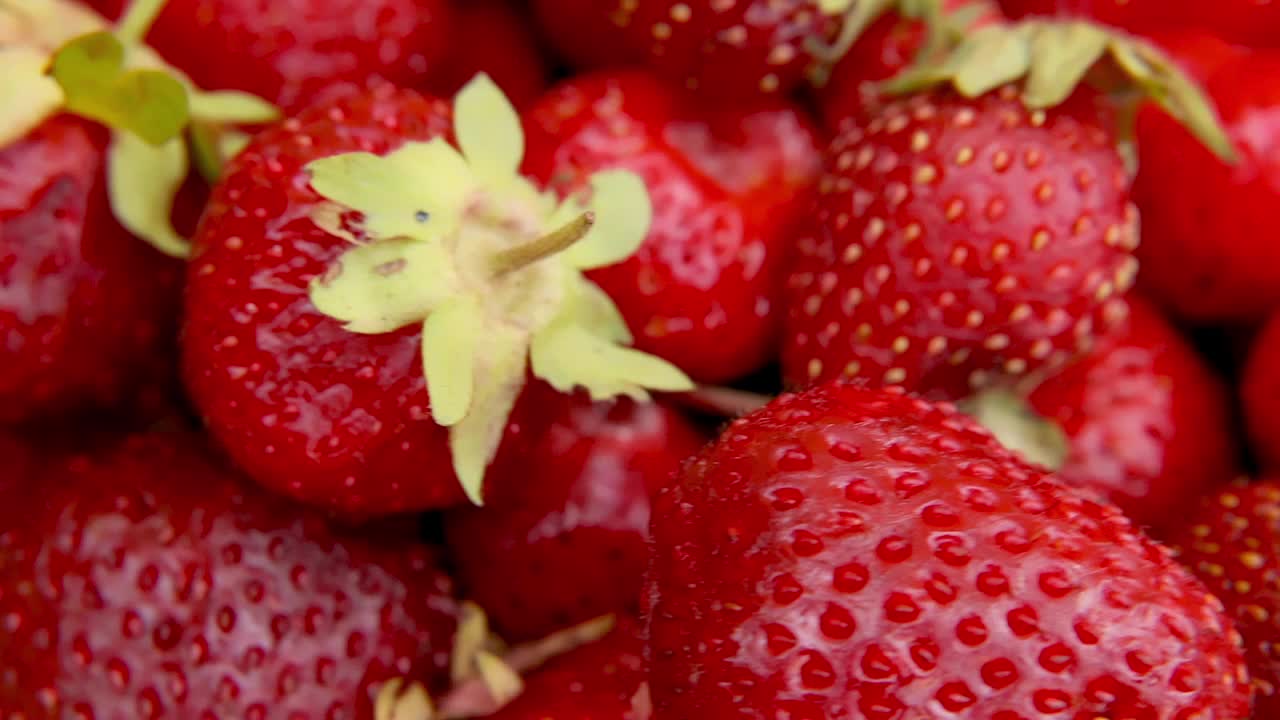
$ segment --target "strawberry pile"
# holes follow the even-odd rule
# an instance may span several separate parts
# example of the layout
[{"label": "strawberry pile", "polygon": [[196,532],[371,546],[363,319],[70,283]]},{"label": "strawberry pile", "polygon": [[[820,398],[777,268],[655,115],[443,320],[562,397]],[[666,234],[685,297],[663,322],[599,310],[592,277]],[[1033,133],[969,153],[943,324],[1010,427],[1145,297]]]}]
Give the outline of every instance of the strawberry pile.
[{"label": "strawberry pile", "polygon": [[1236,0],[0,0],[0,719],[20,720],[1275,720],[1280,709],[1280,223],[1280,2]]}]

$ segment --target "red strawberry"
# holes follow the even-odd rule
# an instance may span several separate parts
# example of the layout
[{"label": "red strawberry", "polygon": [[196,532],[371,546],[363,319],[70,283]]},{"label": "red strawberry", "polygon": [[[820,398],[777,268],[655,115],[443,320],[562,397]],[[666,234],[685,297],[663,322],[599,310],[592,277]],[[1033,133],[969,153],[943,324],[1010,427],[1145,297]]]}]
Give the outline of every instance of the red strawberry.
[{"label": "red strawberry", "polygon": [[490,500],[487,507],[459,509],[446,516],[446,535],[454,566],[469,598],[483,606],[501,635],[508,640],[528,640],[607,613],[636,611],[646,561],[650,495],[663,485],[684,460],[700,448],[705,439],[701,431],[675,411],[661,404],[637,404],[624,400],[614,404],[554,401],[541,404],[547,425],[529,440],[533,449],[490,475],[487,491]]},{"label": "red strawberry", "polygon": [[[571,59],[586,63],[587,67],[624,64],[637,59],[677,85],[720,100],[748,100],[785,95],[800,84],[806,70],[816,62],[811,47],[833,38],[850,3],[831,3],[820,0],[702,0],[695,2],[656,0],[641,2],[602,2],[598,0],[534,0],[539,19],[556,46]],[[845,5],[841,8],[824,9],[827,5]]]},{"label": "red strawberry", "polygon": [[1208,4],[1202,0],[1000,0],[1006,12],[1014,18],[1032,14],[1052,14],[1084,16],[1136,32],[1147,33],[1165,30],[1190,29],[1210,32],[1232,41],[1264,47],[1280,47],[1280,5],[1270,0],[1225,0]]},{"label": "red strawberry", "polygon": [[1139,118],[1137,140],[1142,161],[1133,192],[1142,212],[1141,285],[1157,299],[1182,316],[1197,322],[1245,321],[1259,319],[1280,305],[1280,237],[1271,218],[1280,196],[1280,94],[1280,52],[1256,52],[1222,62],[1210,74],[1205,87],[1218,106],[1228,133],[1238,152],[1238,161],[1231,166],[1202,148],[1177,122],[1156,108],[1145,108]]},{"label": "red strawberry", "polygon": [[[1039,384],[1029,395],[1030,407],[1042,417],[1031,425],[1048,420],[1066,442],[1054,468],[1059,478],[1069,484],[1097,491],[1119,506],[1137,525],[1164,530],[1182,526],[1187,511],[1214,485],[1234,477],[1238,471],[1237,447],[1234,440],[1231,403],[1226,386],[1182,336],[1145,300],[1130,298],[1131,312],[1126,323],[1086,356]],[[980,410],[978,418],[1004,440],[1000,422],[992,423]],[[1019,434],[1028,430],[1025,420],[1007,429]]]},{"label": "red strawberry", "polygon": [[[886,385],[902,384],[931,395],[956,399],[999,379],[1060,365],[1119,322],[1126,313],[1124,295],[1135,278],[1136,212],[1129,200],[1129,180],[1099,95],[1074,83],[1104,58],[1105,51],[1139,53],[1171,77],[1161,97],[1201,121],[1194,127],[1220,151],[1224,143],[1201,96],[1152,46],[1095,28],[1029,22],[1019,26],[988,25],[963,42],[948,59],[912,72],[899,87],[911,89],[952,82],[956,89],[938,88],[887,104],[861,122],[846,123],[828,151],[811,234],[800,236],[789,279],[782,369],[791,386],[843,376]],[[1080,32],[1096,43],[1097,55],[1079,55],[1074,66],[1058,64],[1062,32]],[[986,60],[999,48],[1022,45],[1034,63],[994,65]],[[1024,73],[1030,78],[1022,88],[996,85]]]},{"label": "red strawberry", "polygon": [[8,621],[1,625],[0,713],[34,719],[80,716],[105,719],[231,717],[372,718],[373,697],[382,682],[405,675],[437,686],[447,665],[456,612],[448,578],[437,569],[430,551],[403,538],[358,539],[328,526],[324,520],[254,491],[206,457],[190,439],[172,434],[134,437],[112,451],[69,458],[44,475],[37,486],[7,490],[0,509],[0,611]]},{"label": "red strawberry", "polygon": [[[203,218],[189,272],[183,358],[188,389],[213,434],[252,478],[296,498],[356,514],[380,514],[448,506],[462,501],[464,489],[478,500],[483,474],[505,435],[518,435],[521,411],[508,423],[529,371],[563,391],[582,385],[600,400],[620,393],[644,398],[644,388],[683,390],[691,385],[675,368],[619,345],[628,335],[609,299],[579,273],[623,258],[644,238],[650,204],[639,179],[622,172],[594,177],[590,207],[576,196],[559,206],[518,175],[521,129],[514,111],[486,76],[459,92],[455,106],[387,86],[318,106],[258,135],[227,169]],[[456,134],[464,155],[445,141]]]},{"label": "red strawberry", "polygon": [[645,678],[642,642],[636,625],[625,621],[604,638],[556,659],[525,678],[523,692],[512,702],[487,718],[494,720],[645,720],[643,695],[637,698]]},{"label": "red strawberry", "polygon": [[[347,82],[365,84],[376,77],[402,85],[419,85],[443,57],[450,35],[448,0],[168,0],[147,38],[154,48],[206,90],[235,89],[255,94],[287,109],[298,109],[333,84]],[[89,0],[109,17],[117,17],[128,0]]]},{"label": "red strawberry", "polygon": [[817,132],[798,108],[778,101],[750,111],[700,109],[647,73],[627,71],[581,76],[557,87],[524,115],[529,137],[528,172],[562,193],[581,187],[589,173],[608,168],[623,167],[642,175],[654,200],[656,213],[651,231],[637,254],[627,261],[592,272],[591,277],[613,297],[636,338],[637,347],[666,358],[703,382],[721,382],[741,377],[771,360],[776,347],[782,258],[789,248],[788,232],[818,171]]},{"label": "red strawberry", "polygon": [[655,500],[650,593],[650,682],[656,716],[715,719],[785,714],[791,718],[857,717],[884,720],[912,717],[1037,718],[1242,718],[1248,713],[1249,689],[1237,635],[1218,602],[1159,546],[1132,528],[1117,509],[1081,497],[1016,459],[964,415],[896,392],[829,384],[800,395],[788,396],[734,424]]},{"label": "red strawberry", "polygon": [[452,96],[479,72],[484,72],[491,76],[518,108],[523,108],[538,98],[547,87],[549,72],[537,39],[530,30],[530,21],[522,10],[502,0],[456,0],[453,4],[451,30],[449,34],[449,51],[427,85],[443,96]]},{"label": "red strawberry", "polygon": [[0,423],[10,423],[80,411],[92,406],[117,406],[128,399],[143,379],[163,379],[170,344],[181,267],[131,236],[114,220],[108,201],[105,175],[107,132],[99,127],[66,115],[47,120],[14,143],[0,148],[0,302]]},{"label": "red strawberry", "polygon": [[1223,601],[1245,639],[1245,654],[1256,691],[1253,717],[1259,720],[1280,716],[1280,665],[1276,648],[1280,646],[1280,535],[1280,482],[1273,479],[1247,485],[1242,483],[1205,499],[1199,511],[1183,527],[1176,544],[1179,559],[1197,574]]},{"label": "red strawberry", "polygon": [[1254,339],[1245,363],[1240,384],[1240,395],[1252,450],[1265,468],[1270,471],[1280,470],[1280,378],[1276,371],[1280,366],[1280,313],[1276,313],[1265,325]]}]

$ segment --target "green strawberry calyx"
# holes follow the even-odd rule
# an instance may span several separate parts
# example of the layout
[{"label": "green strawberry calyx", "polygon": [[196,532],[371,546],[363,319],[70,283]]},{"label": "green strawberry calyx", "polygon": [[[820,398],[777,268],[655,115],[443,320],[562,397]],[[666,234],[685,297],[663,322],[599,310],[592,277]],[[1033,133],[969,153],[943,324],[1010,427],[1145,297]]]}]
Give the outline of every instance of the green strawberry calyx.
[{"label": "green strawberry calyx", "polygon": [[163,4],[163,0],[135,0],[116,27],[73,0],[0,0],[0,64],[6,71],[0,78],[0,148],[21,138],[47,118],[65,111],[102,124],[112,131],[108,155],[108,188],[113,214],[125,228],[167,254],[184,258],[189,252],[188,242],[175,231],[169,218],[176,191],[186,177],[192,153],[204,174],[216,173],[221,161],[240,148],[245,138],[235,126],[273,121],[279,114],[275,107],[251,95],[232,91],[204,92],[141,41]]},{"label": "green strawberry calyx", "polygon": [[1064,465],[1070,452],[1070,444],[1064,429],[1056,422],[1037,413],[1022,396],[1008,388],[995,388],[970,396],[958,404],[959,409],[972,417],[1006,447],[1027,461],[1057,473]]},{"label": "green strawberry calyx", "polygon": [[979,19],[994,10],[982,0],[951,10],[944,8],[944,0],[818,0],[819,11],[827,15],[839,17],[841,21],[839,33],[830,44],[814,38],[809,44],[808,51],[816,62],[810,70],[810,79],[818,86],[824,85],[829,78],[832,67],[842,59],[873,23],[892,12],[905,19],[922,22],[925,32],[924,43],[918,54],[922,57],[932,57],[950,43],[957,41]]},{"label": "green strawberry calyx", "polygon": [[514,108],[488,76],[481,74],[464,87],[453,100],[456,148],[443,138],[406,144],[384,156],[358,152],[318,159],[308,165],[312,188],[329,201],[312,215],[317,225],[353,244],[309,289],[313,305],[355,333],[382,334],[420,323],[423,367],[435,422],[448,427],[454,470],[467,495],[479,505],[485,470],[494,456],[528,371],[564,393],[582,386],[597,400],[622,395],[644,400],[648,390],[685,391],[694,387],[688,377],[670,363],[630,348],[632,337],[614,303],[582,271],[622,262],[640,246],[652,221],[652,208],[644,182],[632,172],[611,169],[591,176],[589,193],[560,199],[540,190],[518,172],[524,152],[523,130]]},{"label": "green strawberry calyx", "polygon": [[1001,23],[985,26],[967,34],[938,59],[925,58],[886,84],[885,89],[895,94],[911,93],[946,84],[965,97],[976,97],[1011,83],[1021,82],[1020,96],[1024,104],[1033,109],[1051,108],[1065,101],[1083,81],[1094,80],[1105,90],[1134,90],[1152,100],[1179,121],[1209,149],[1228,162],[1237,156],[1212,102],[1199,87],[1170,57],[1147,41],[1112,28],[1077,20],[1031,19],[1012,24]]}]

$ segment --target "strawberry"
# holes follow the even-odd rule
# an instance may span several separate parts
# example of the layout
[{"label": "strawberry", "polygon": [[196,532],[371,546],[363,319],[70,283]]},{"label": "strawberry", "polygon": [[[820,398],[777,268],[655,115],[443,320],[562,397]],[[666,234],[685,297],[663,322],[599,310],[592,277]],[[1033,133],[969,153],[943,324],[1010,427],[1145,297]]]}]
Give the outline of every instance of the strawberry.
[{"label": "strawberry", "polygon": [[638,60],[673,83],[718,100],[752,100],[772,96],[784,96],[800,84],[807,69],[817,62],[813,48],[834,37],[843,17],[854,3],[824,0],[702,0],[695,2],[656,0],[641,2],[601,2],[597,0],[534,0],[536,14],[556,46],[571,59],[588,61],[588,67],[625,64]]},{"label": "strawberry", "polygon": [[563,391],[584,385],[597,400],[624,393],[643,400],[646,387],[681,391],[691,386],[681,372],[655,358],[618,346],[629,336],[610,300],[580,272],[624,259],[644,238],[651,206],[641,180],[626,172],[593,176],[589,204],[577,195],[559,204],[516,173],[523,145],[518,115],[486,75],[478,77],[449,103],[384,86],[314,107],[260,134],[228,167],[203,217],[189,268],[183,342],[186,385],[213,435],[255,480],[295,498],[353,514],[382,514],[441,507],[480,497],[485,470],[505,436],[519,435],[521,410],[508,422],[529,373]]},{"label": "strawberry", "polygon": [[1243,718],[1249,710],[1249,687],[1238,638],[1218,602],[1160,546],[1135,530],[1116,508],[1080,496],[1010,454],[978,426],[946,405],[932,405],[901,392],[834,383],[779,399],[760,412],[736,421],[655,500],[649,595],[650,680],[655,716],[711,719],[751,717],[904,719],[909,717],[1024,718]]},{"label": "strawberry", "polygon": [[[1212,486],[1235,476],[1239,470],[1230,399],[1225,383],[1148,301],[1130,297],[1131,312],[1124,324],[1090,353],[1037,385],[1028,395],[1029,408],[1040,416],[1029,423],[1033,426],[1046,421],[1064,441],[1057,456],[1049,465],[1065,483],[1095,490],[1120,507],[1138,525],[1164,531],[1182,524],[1188,511]],[[1012,430],[1014,439],[1026,434],[1029,422],[1016,419],[1013,426],[991,417],[990,411],[1002,412],[998,404],[979,403],[978,419],[1004,441],[1008,436],[1000,430]]]},{"label": "strawberry", "polygon": [[1241,377],[1239,391],[1252,450],[1266,470],[1273,471],[1280,469],[1280,414],[1277,409],[1280,398],[1280,380],[1275,371],[1280,365],[1280,312],[1271,318],[1256,335],[1248,352]]},{"label": "strawberry", "polygon": [[549,71],[537,39],[529,29],[530,21],[522,10],[502,0],[456,0],[453,4],[449,51],[427,85],[443,96],[452,96],[480,71],[489,74],[517,108],[524,108],[538,98],[547,87]]},{"label": "strawberry", "polygon": [[446,537],[455,570],[469,598],[483,606],[504,639],[525,640],[611,612],[636,612],[647,557],[646,545],[650,497],[705,441],[701,431],[677,412],[663,404],[637,404],[627,400],[595,404],[580,400],[541,403],[546,423],[530,441],[531,451],[489,474],[487,507],[455,509],[445,516]]},{"label": "strawberry", "polygon": [[1154,107],[1144,108],[1138,119],[1137,142],[1142,161],[1133,190],[1142,213],[1143,244],[1138,253],[1143,269],[1139,283],[1149,294],[1183,317],[1201,324],[1258,320],[1280,305],[1280,240],[1270,216],[1280,196],[1280,165],[1275,149],[1280,135],[1280,52],[1258,51],[1219,62],[1209,75],[1205,88],[1219,108],[1228,134],[1237,151],[1237,161],[1231,165],[1202,149],[1176,121]]},{"label": "strawberry", "polygon": [[[876,384],[901,384],[931,395],[955,399],[996,381],[1060,365],[1118,323],[1126,313],[1124,295],[1135,278],[1136,212],[1129,200],[1129,179],[1097,94],[1075,84],[1109,53],[1137,53],[1170,77],[1160,97],[1196,121],[1191,124],[1215,149],[1226,150],[1202,96],[1153,46],[1084,24],[1064,25],[1030,21],[1017,26],[991,25],[976,32],[938,65],[924,65],[901,79],[895,89],[916,92],[842,128],[827,152],[813,226],[800,236],[788,281],[783,366],[786,381],[794,386],[836,377],[856,378]],[[1023,45],[1029,62],[1004,66],[987,62],[991,51]],[[1092,50],[1059,63],[1076,44]],[[1027,84],[998,86],[1026,72]]]},{"label": "strawberry", "polygon": [[1270,479],[1251,484],[1239,483],[1206,498],[1175,540],[1179,559],[1198,575],[1222,600],[1244,637],[1246,656],[1256,692],[1253,718],[1276,718],[1280,712],[1280,666],[1276,649],[1280,640],[1280,519],[1280,482]]},{"label": "strawberry", "polygon": [[651,231],[636,255],[621,263],[592,272],[591,277],[614,299],[635,336],[637,347],[669,360],[703,383],[737,379],[773,359],[778,331],[782,260],[789,248],[788,232],[807,198],[819,164],[816,131],[798,108],[783,102],[766,103],[751,110],[699,108],[650,75],[633,70],[579,76],[555,88],[524,115],[530,140],[525,170],[562,194],[581,188],[589,172],[622,167],[642,176],[656,204]]},{"label": "strawberry", "polygon": [[[451,33],[448,0],[167,0],[147,40],[169,61],[190,75],[198,86],[208,89],[233,89],[251,93],[290,110],[297,110],[334,83],[366,83],[376,78],[403,85],[420,85],[442,59]],[[110,17],[116,17],[127,0],[91,0],[91,4]]]},{"label": "strawberry", "polygon": [[1225,0],[1209,4],[1201,0],[1000,0],[1006,12],[1015,18],[1033,14],[1049,15],[1053,14],[1082,16],[1144,34],[1160,31],[1189,29],[1209,32],[1234,42],[1262,47],[1280,47],[1280,6],[1270,0]]},{"label": "strawberry", "polygon": [[260,493],[209,458],[191,437],[158,434],[130,438],[112,449],[55,462],[34,487],[6,489],[0,508],[0,609],[7,620],[0,628],[0,709],[5,717],[188,718],[214,717],[371,718],[372,700],[381,682],[406,674],[437,687],[447,666],[456,611],[449,580],[436,566],[430,550],[402,537],[358,538],[328,525],[324,519]]}]

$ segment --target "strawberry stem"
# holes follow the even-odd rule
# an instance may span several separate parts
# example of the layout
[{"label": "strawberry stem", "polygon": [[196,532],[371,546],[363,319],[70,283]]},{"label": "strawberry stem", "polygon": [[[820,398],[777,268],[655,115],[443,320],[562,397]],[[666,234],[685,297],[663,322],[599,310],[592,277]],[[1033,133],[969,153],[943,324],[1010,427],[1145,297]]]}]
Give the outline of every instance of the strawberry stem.
[{"label": "strawberry stem", "polygon": [[116,35],[124,44],[138,44],[142,42],[153,23],[165,4],[166,0],[133,0],[119,22],[116,31]]},{"label": "strawberry stem", "polygon": [[672,398],[693,410],[725,418],[736,418],[752,413],[768,404],[773,398],[769,396],[726,387],[703,385],[690,392],[675,394]]},{"label": "strawberry stem", "polygon": [[585,237],[595,222],[594,213],[587,211],[559,229],[525,244],[506,249],[495,255],[492,261],[493,274],[495,278],[526,267],[538,261],[554,255],[568,248]]}]

